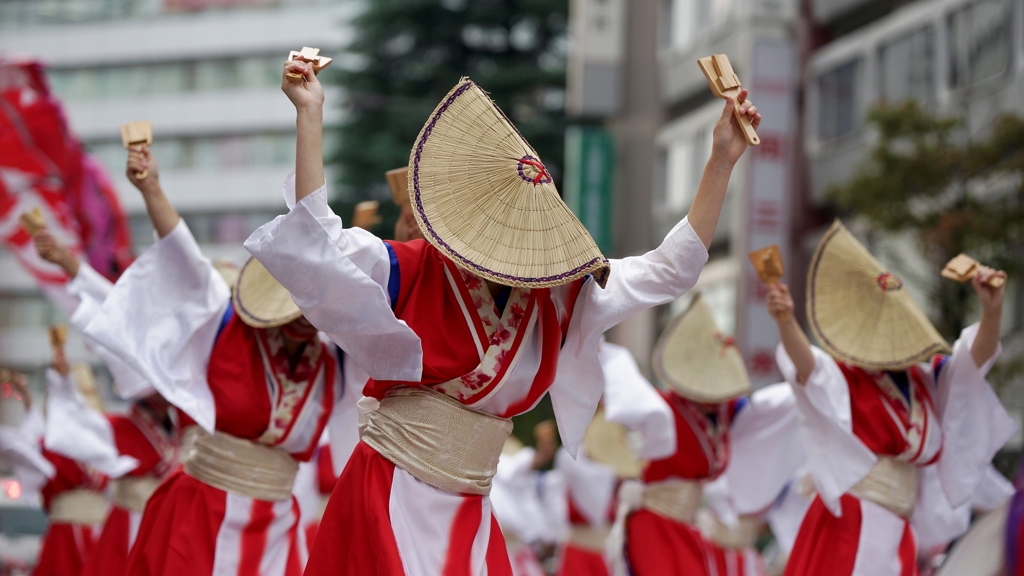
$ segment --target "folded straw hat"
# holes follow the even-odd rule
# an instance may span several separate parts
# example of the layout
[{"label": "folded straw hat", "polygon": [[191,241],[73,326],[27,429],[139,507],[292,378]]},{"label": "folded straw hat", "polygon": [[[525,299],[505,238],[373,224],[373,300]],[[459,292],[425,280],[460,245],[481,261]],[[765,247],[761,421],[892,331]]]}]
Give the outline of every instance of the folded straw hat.
[{"label": "folded straw hat", "polygon": [[439,104],[419,134],[410,155],[408,184],[413,211],[426,239],[457,264],[486,279],[508,286],[543,288],[565,284],[591,273],[603,288],[611,268],[585,228],[561,200],[549,173],[535,152],[506,117],[476,83],[464,78]]},{"label": "folded straw hat", "polygon": [[622,425],[606,420],[603,407],[599,407],[594,417],[585,432],[583,443],[588,458],[593,461],[614,468],[619,478],[638,478],[643,470],[643,463],[638,459],[628,443],[626,430]]},{"label": "folded straw hat", "polygon": [[701,402],[718,403],[749,393],[752,389],[744,361],[733,338],[722,333],[715,322],[712,312],[701,296],[697,293],[687,310],[674,319],[665,330],[656,345],[652,360],[655,372],[659,379],[673,391],[688,399]]},{"label": "folded straw hat", "polygon": [[290,294],[265,268],[256,258],[249,258],[240,271],[232,296],[235,311],[246,325],[256,328],[270,328],[284,325],[301,317],[302,313],[292,299]]},{"label": "folded straw hat", "polygon": [[871,370],[902,370],[927,359],[935,353],[949,350],[948,345],[904,288],[902,282],[871,255],[837,219],[820,242],[813,256],[807,282],[807,311],[811,330],[823,348],[836,359]]}]

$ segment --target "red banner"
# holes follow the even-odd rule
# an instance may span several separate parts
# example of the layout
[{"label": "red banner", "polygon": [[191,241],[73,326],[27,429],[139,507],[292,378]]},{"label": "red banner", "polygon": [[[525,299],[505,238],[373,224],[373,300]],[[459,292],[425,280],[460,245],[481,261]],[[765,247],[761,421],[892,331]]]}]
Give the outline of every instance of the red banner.
[{"label": "red banner", "polygon": [[23,60],[0,60],[0,156],[0,238],[32,275],[44,286],[63,283],[65,278],[61,269],[38,258],[28,234],[20,228],[19,215],[38,206],[45,216],[48,228],[56,237],[89,262],[98,271],[111,279],[116,279],[132,260],[130,230],[114,188],[102,167],[83,152],[80,142],[70,133],[64,112],[57,98],[50,92],[43,67],[38,62]]}]

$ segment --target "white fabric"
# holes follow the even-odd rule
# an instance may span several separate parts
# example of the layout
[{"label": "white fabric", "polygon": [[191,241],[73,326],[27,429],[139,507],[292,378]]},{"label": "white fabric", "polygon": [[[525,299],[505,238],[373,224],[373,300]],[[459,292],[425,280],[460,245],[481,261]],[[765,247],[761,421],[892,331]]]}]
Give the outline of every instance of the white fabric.
[{"label": "white fabric", "polygon": [[[241,545],[243,532],[251,521],[254,500],[240,495],[225,492],[225,514],[218,530],[215,545],[214,564],[211,576],[239,576],[239,568],[241,561]],[[287,536],[290,529],[299,522],[298,507],[291,498],[274,503],[272,509],[273,518],[265,530],[265,545],[260,560],[258,573],[262,576],[284,576],[287,567],[288,553],[291,541]],[[304,566],[306,558],[306,549],[304,531],[300,529],[296,531],[297,552]]]},{"label": "white fabric", "polygon": [[489,496],[494,512],[503,532],[526,544],[541,541],[546,541],[550,534],[549,519],[544,509],[544,503],[541,499],[541,474],[532,468],[536,450],[526,447],[513,454],[502,453],[498,463],[497,472],[492,481],[492,488]]},{"label": "white fabric", "polygon": [[787,487],[766,514],[766,520],[780,549],[788,556],[791,552],[804,517],[811,504],[811,500],[804,496],[799,489],[799,480],[794,480]]},{"label": "white fabric", "polygon": [[565,479],[569,497],[577,511],[586,519],[589,525],[595,528],[603,528],[610,525],[609,517],[618,482],[617,474],[612,467],[595,462],[586,457],[585,451],[578,454],[575,459],[564,449],[560,449],[556,455],[555,466]]},{"label": "white fabric", "polygon": [[639,459],[654,460],[668,457],[676,451],[676,440],[674,419],[671,408],[641,373],[631,352],[624,347],[602,341],[599,348],[598,355],[604,377],[604,393],[603,402],[606,420],[618,423],[640,435],[642,442],[637,453]]},{"label": "white fabric", "polygon": [[[422,371],[422,350],[418,336],[392,314],[386,291],[390,270],[390,259],[382,242],[363,230],[343,228],[341,220],[328,208],[326,186],[299,201],[287,215],[278,217],[254,232],[244,245],[289,290],[306,317],[345,349],[373,378],[419,382]],[[693,287],[708,255],[702,242],[685,219],[675,226],[660,247],[643,256],[611,261],[611,274],[606,290],[591,282],[586,282],[577,301],[560,355],[556,377],[549,391],[563,444],[574,455],[602,395],[603,381],[596,351],[603,332],[638,311],[674,300]],[[536,329],[527,336],[517,370],[519,382],[531,380],[539,363],[539,340]],[[498,394],[479,408],[495,414],[516,399]],[[514,373],[505,388],[519,391]],[[290,177],[285,186],[287,197],[293,184]]]},{"label": "white fabric", "polygon": [[[99,311],[100,307],[111,291],[114,285],[85,262],[81,262],[77,276],[66,284],[67,293],[77,298],[79,303],[70,317],[69,322],[77,330],[84,333],[85,327]],[[139,398],[156,392],[143,377],[104,346],[89,336],[85,336],[86,345],[98,355],[110,371],[113,378],[115,393],[124,400]]]},{"label": "white fabric", "polygon": [[48,480],[55,476],[56,470],[52,463],[43,456],[41,450],[41,442],[44,432],[44,425],[42,416],[37,408],[33,407],[25,415],[19,427],[0,425],[0,453],[12,467],[15,479],[22,485],[22,499],[39,507],[39,493]]},{"label": "white fabric", "polygon": [[[450,544],[450,536],[454,517],[467,498],[460,495],[438,489],[418,480],[403,470],[395,467],[389,501],[390,519],[399,554],[404,567],[405,576],[435,576],[442,573]],[[469,574],[486,575],[486,552],[490,537],[492,511],[489,497],[483,496],[481,500],[481,521],[472,545]]]},{"label": "white fabric", "polygon": [[47,449],[76,461],[86,464],[111,478],[118,478],[138,467],[139,463],[135,458],[121,455],[116,446],[113,429],[108,419],[102,414],[89,407],[73,382],[71,375],[62,376],[52,368],[47,370],[48,391],[46,404],[47,416],[45,424],[44,445]]},{"label": "white fabric", "polygon": [[85,327],[84,333],[127,363],[173,405],[184,411],[210,434],[215,429],[215,406],[207,380],[207,370],[211,351],[221,320],[230,300],[230,290],[207,258],[202,255],[195,240],[182,219],[171,232],[142,254],[121,276],[99,310]]},{"label": "white fabric", "polygon": [[[977,325],[972,325],[962,332],[933,389],[943,440],[942,453],[937,463],[922,468],[917,504],[912,521],[922,547],[947,542],[963,533],[969,526],[970,498],[977,492],[994,454],[1016,432],[1016,427],[985,380],[985,375],[999,353],[978,369],[969,353],[977,332]],[[841,516],[839,498],[869,473],[878,458],[853,434],[849,390],[845,378],[834,360],[818,348],[813,348],[815,366],[805,385],[797,384],[794,365],[780,344],[777,353],[777,361],[780,369],[793,388],[797,402],[808,464],[816,488],[824,503],[834,515]],[[931,365],[921,365],[922,371],[931,379]]]},{"label": "white fabric", "polygon": [[899,576],[903,574],[899,551],[905,528],[905,521],[887,510],[869,501],[859,500],[861,511],[861,528],[854,566],[851,576]]},{"label": "white fabric", "polygon": [[1013,484],[1009,481],[991,465],[988,465],[983,478],[978,487],[977,491],[971,501],[971,505],[974,510],[987,513],[999,508],[1011,498],[1015,491]]},{"label": "white fabric", "polygon": [[1004,576],[1005,546],[1006,526],[1009,506],[1005,503],[978,520],[968,533],[953,546],[936,576]]},{"label": "white fabric", "polygon": [[331,449],[331,458],[333,471],[336,475],[340,475],[346,465],[360,438],[358,401],[362,398],[362,391],[368,379],[367,374],[353,361],[346,357],[344,363],[344,392],[334,407],[325,430]]}]

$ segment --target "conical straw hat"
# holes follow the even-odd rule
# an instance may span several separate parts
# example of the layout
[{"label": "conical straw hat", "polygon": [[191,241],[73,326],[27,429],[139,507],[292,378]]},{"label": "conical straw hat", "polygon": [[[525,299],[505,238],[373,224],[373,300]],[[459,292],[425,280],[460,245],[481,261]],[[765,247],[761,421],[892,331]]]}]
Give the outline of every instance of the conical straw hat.
[{"label": "conical straw hat", "polygon": [[457,264],[486,279],[508,286],[541,288],[565,284],[591,273],[603,288],[610,270],[608,262],[584,227],[561,200],[549,174],[535,152],[506,117],[476,83],[464,78],[439,104],[419,134],[410,155],[408,187],[413,211],[426,239]]},{"label": "conical straw hat", "polygon": [[583,443],[588,458],[593,461],[614,468],[619,478],[638,478],[643,470],[643,463],[638,459],[628,443],[626,430],[622,425],[606,420],[603,407],[599,407],[594,417],[585,432]]},{"label": "conical straw hat", "polygon": [[950,350],[948,345],[904,288],[900,279],[885,269],[837,219],[819,244],[813,256],[807,282],[807,312],[811,330],[823,348],[836,359],[870,370],[902,370],[939,352]]},{"label": "conical straw hat", "polygon": [[744,361],[732,337],[722,333],[715,322],[712,311],[698,293],[687,310],[674,319],[664,331],[655,347],[652,362],[656,374],[661,381],[675,392],[688,399],[700,402],[718,403],[749,393],[752,389]]},{"label": "conical straw hat", "polygon": [[256,328],[269,328],[284,325],[301,317],[302,313],[292,299],[290,294],[265,268],[256,258],[250,258],[243,266],[239,274],[232,296],[235,311],[246,325]]}]

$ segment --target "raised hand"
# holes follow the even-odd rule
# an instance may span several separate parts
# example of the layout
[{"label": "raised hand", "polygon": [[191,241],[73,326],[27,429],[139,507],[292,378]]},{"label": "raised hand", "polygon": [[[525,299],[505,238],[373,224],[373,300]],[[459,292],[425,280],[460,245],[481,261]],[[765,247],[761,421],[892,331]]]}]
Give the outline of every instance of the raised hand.
[{"label": "raised hand", "polygon": [[54,353],[51,365],[61,376],[66,377],[70,372],[70,367],[63,347],[58,347],[54,349]]},{"label": "raised hand", "polygon": [[[978,296],[984,312],[999,314],[1001,313],[1004,299],[1006,273],[980,264],[972,280],[972,285]],[[988,284],[989,279],[993,277],[1001,277],[1005,281],[997,288],[993,287]]]},{"label": "raised hand", "polygon": [[977,333],[971,349],[971,355],[977,367],[981,367],[995,355],[999,348],[999,343],[1001,332],[1001,319],[1005,288],[1005,281],[1000,286],[995,288],[987,284],[991,277],[1001,277],[1005,280],[1006,276],[1005,272],[995,270],[987,266],[979,265],[978,269],[971,282],[974,289],[978,295],[982,308],[982,314]]},{"label": "raised hand", "polygon": [[72,279],[77,275],[79,267],[79,262],[77,258],[47,230],[44,229],[35,235],[33,238],[36,249],[41,258],[45,260],[61,266]]},{"label": "raised hand", "polygon": [[[297,109],[322,107],[324,100],[323,88],[313,71],[313,64],[301,61],[290,61],[285,63],[282,78],[282,90]],[[298,74],[303,77],[298,79],[288,77],[288,74]]]},{"label": "raised hand", "polygon": [[789,291],[788,286],[780,282],[767,285],[768,290],[766,298],[766,303],[769,314],[778,322],[783,322],[791,319],[794,307],[794,303]]},{"label": "raised hand", "polygon": [[[748,146],[743,130],[734,116],[734,110],[735,104],[731,98],[727,98],[722,114],[716,123],[713,133],[713,141],[714,151],[731,164],[735,164],[746,150]],[[749,118],[754,129],[757,130],[761,121],[761,116],[751,101],[747,99],[748,91],[744,89],[740,91],[736,99],[740,104],[740,112]]]},{"label": "raised hand", "polygon": [[[158,164],[147,146],[138,145],[129,148],[126,170],[126,176],[137,189],[144,194],[152,193],[160,190]],[[147,173],[145,178],[140,179],[139,174]]]}]

